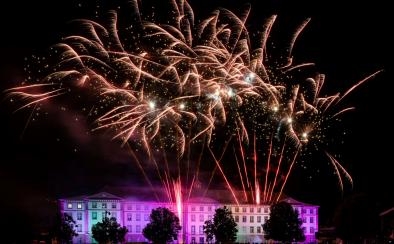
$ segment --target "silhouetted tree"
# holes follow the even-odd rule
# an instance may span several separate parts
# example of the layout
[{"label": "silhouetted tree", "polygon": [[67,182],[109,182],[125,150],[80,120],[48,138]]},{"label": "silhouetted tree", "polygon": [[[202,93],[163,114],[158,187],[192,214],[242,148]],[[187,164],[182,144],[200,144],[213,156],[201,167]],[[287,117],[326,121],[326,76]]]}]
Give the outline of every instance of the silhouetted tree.
[{"label": "silhouetted tree", "polygon": [[299,218],[298,212],[287,202],[278,202],[280,203],[273,204],[270,208],[270,216],[268,220],[263,224],[263,228],[265,233],[265,239],[271,239],[276,241],[280,241],[286,243],[297,242],[301,242],[305,240],[305,236],[303,231],[301,227],[302,222]]},{"label": "silhouetted tree", "polygon": [[238,231],[236,222],[235,221],[230,210],[226,207],[216,209],[215,214],[212,220],[206,220],[203,228],[207,238],[207,242],[211,242],[215,237],[216,243],[234,243],[236,240],[236,236]]},{"label": "silhouetted tree", "polygon": [[178,232],[182,229],[179,222],[179,218],[172,212],[168,208],[164,208],[158,207],[160,208],[153,209],[150,215],[150,223],[143,229],[143,233],[144,237],[156,244],[164,244],[172,241],[177,240]]},{"label": "silhouetted tree", "polygon": [[99,222],[92,227],[92,235],[95,240],[101,244],[104,243],[114,243],[123,242],[125,236],[127,232],[127,228],[125,227],[121,227],[119,223],[118,224],[115,217],[108,218],[106,215],[101,222]]},{"label": "silhouetted tree", "polygon": [[62,214],[58,213],[55,219],[55,220],[54,224],[50,231],[50,233],[51,237],[56,238],[57,241],[61,243],[72,243],[73,236],[74,237],[78,235],[75,230],[75,223],[76,223],[71,216],[66,213]]}]

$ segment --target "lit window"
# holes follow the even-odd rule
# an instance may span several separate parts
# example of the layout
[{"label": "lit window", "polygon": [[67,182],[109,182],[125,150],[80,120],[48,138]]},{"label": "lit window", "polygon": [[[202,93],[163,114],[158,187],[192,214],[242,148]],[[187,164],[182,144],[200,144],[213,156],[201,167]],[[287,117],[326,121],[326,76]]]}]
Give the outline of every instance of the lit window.
[{"label": "lit window", "polygon": [[199,226],[199,234],[203,234],[203,226]]},{"label": "lit window", "polygon": [[130,221],[132,220],[132,215],[133,214],[129,213],[127,215],[127,220]]},{"label": "lit window", "polygon": [[254,208],[252,207],[250,207],[250,213],[253,213],[254,212]]},{"label": "lit window", "polygon": [[254,233],[254,227],[252,226],[250,226],[250,233]]},{"label": "lit window", "polygon": [[243,211],[245,214],[246,210],[246,207],[243,207],[242,209],[242,213]]},{"label": "lit window", "polygon": [[235,212],[239,212],[239,207],[236,207],[235,210]]},{"label": "lit window", "polygon": [[195,226],[193,224],[191,227],[191,234],[195,234]]},{"label": "lit window", "polygon": [[250,216],[250,223],[254,223],[254,216]]},{"label": "lit window", "polygon": [[149,216],[150,215],[146,214],[144,216],[144,221],[148,221],[149,220]]},{"label": "lit window", "polygon": [[261,216],[257,216],[257,223],[261,223]]},{"label": "lit window", "polygon": [[68,209],[72,209],[73,208],[73,204],[72,203],[68,203],[67,206]]},{"label": "lit window", "polygon": [[77,212],[77,220],[82,220],[82,212]]},{"label": "lit window", "polygon": [[202,222],[204,221],[204,216],[205,215],[201,214],[199,216],[199,221]]},{"label": "lit window", "polygon": [[113,209],[116,208],[116,203],[112,203],[111,206]]},{"label": "lit window", "polygon": [[107,204],[106,203],[102,203],[102,208],[107,208]]},{"label": "lit window", "polygon": [[142,226],[138,225],[136,227],[136,232],[139,233],[141,232],[141,227]]},{"label": "lit window", "polygon": [[82,203],[78,203],[77,206],[78,209],[82,209]]},{"label": "lit window", "polygon": [[136,221],[140,221],[141,220],[141,216],[138,212],[136,215]]},{"label": "lit window", "polygon": [[196,219],[196,217],[193,213],[191,216],[191,220],[193,223]]},{"label": "lit window", "polygon": [[132,226],[131,225],[127,225],[127,229],[130,234],[132,231]]},{"label": "lit window", "polygon": [[314,223],[314,217],[310,217],[310,223]]},{"label": "lit window", "polygon": [[92,220],[97,220],[97,212],[92,212]]},{"label": "lit window", "polygon": [[97,202],[92,202],[92,208],[97,208]]},{"label": "lit window", "polygon": [[204,211],[204,206],[200,206],[199,210],[202,211]]},{"label": "lit window", "polygon": [[235,217],[235,222],[239,222],[239,216],[237,214]]},{"label": "lit window", "polygon": [[242,216],[242,222],[244,222],[244,224],[247,220],[247,216]]},{"label": "lit window", "polygon": [[257,233],[261,233],[261,227],[259,225],[257,228]]},{"label": "lit window", "polygon": [[257,210],[258,213],[261,213],[261,207],[258,207]]}]

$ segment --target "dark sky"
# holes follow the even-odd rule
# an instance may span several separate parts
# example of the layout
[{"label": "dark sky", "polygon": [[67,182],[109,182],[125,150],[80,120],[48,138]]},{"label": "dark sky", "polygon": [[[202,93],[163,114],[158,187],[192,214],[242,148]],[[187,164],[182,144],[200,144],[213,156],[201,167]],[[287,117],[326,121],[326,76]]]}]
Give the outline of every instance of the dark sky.
[{"label": "dark sky", "polygon": [[[347,134],[344,146],[340,147],[341,160],[354,178],[354,190],[346,190],[345,196],[362,192],[376,200],[377,208],[381,209],[393,205],[392,154],[391,149],[393,134],[391,118],[393,70],[391,59],[393,53],[392,18],[388,2],[383,0],[365,1],[346,1],[340,0],[320,1],[266,0],[252,0],[252,16],[249,25],[253,28],[271,14],[279,14],[278,29],[288,31],[307,17],[313,18],[296,45],[295,54],[300,60],[314,61],[321,72],[327,75],[326,91],[342,91],[370,73],[380,69],[384,72],[358,89],[348,100],[349,104],[355,105],[357,110],[347,115],[344,121]],[[86,135],[88,125],[82,117],[72,111],[60,112],[58,108],[51,105],[24,129],[30,114],[28,110],[12,113],[15,108],[6,99],[2,99],[0,107],[3,130],[2,137],[2,158],[0,168],[0,186],[2,198],[19,220],[24,219],[27,223],[41,221],[45,223],[47,210],[54,207],[53,200],[60,196],[92,192],[108,184],[126,184],[134,181],[140,176],[124,150],[119,148],[119,143],[108,140],[108,135]],[[94,17],[97,1],[56,0],[30,1],[13,0],[2,2],[0,19],[1,31],[0,82],[2,91],[27,77],[23,70],[25,63],[24,58],[45,50],[51,45],[59,41],[72,19]],[[287,193],[299,199],[322,205],[322,223],[329,223],[334,209],[342,199],[335,181],[325,182],[321,180],[309,181],[295,177],[293,181],[302,183],[292,184]],[[239,0],[191,0],[196,16],[205,15],[219,5],[236,11],[246,2]]]}]

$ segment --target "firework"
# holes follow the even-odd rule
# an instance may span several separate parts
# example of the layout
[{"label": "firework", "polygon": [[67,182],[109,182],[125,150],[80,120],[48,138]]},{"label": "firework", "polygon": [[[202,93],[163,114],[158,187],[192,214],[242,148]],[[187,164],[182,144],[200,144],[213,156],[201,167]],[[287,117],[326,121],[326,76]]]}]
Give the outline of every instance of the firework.
[{"label": "firework", "polygon": [[[252,192],[252,200],[256,203],[278,201],[299,154],[303,151],[304,145],[323,140],[324,125],[353,108],[342,108],[339,112],[335,109],[345,97],[358,86],[374,76],[377,72],[359,82],[341,95],[319,96],[326,77],[321,74],[310,76],[307,72],[300,78],[294,78],[294,71],[301,72],[314,64],[310,63],[293,64],[292,50],[297,38],[310,20],[303,21],[290,39],[286,54],[281,62],[271,63],[267,50],[267,41],[277,17],[273,16],[267,20],[257,41],[251,39],[245,24],[251,11],[248,7],[240,17],[226,9],[216,10],[206,19],[196,22],[194,13],[187,0],[171,1],[173,16],[165,23],[158,23],[141,13],[138,1],[134,0],[131,4],[137,17],[135,24],[123,31],[118,29],[117,12],[112,12],[107,26],[90,20],[76,20],[83,28],[85,34],[68,36],[52,48],[57,55],[58,61],[51,72],[39,83],[25,85],[9,89],[9,94],[26,102],[19,108],[24,108],[43,103],[58,96],[72,96],[76,90],[87,92],[90,98],[89,105],[95,118],[94,130],[110,129],[114,137],[143,149],[155,164],[159,175],[170,196],[174,188],[178,211],[181,211],[181,178],[171,185],[171,176],[166,159],[167,171],[162,174],[154,158],[157,150],[177,154],[178,174],[180,178],[180,161],[185,159],[185,151],[192,151],[192,145],[198,144],[208,148],[214,162],[214,171],[219,170],[236,201],[238,201],[232,185],[232,179],[226,175],[222,159],[228,145],[231,141],[245,199],[248,200],[247,190]],[[340,184],[343,189],[342,174],[351,180],[350,176],[337,160],[327,152],[328,157],[338,175]],[[211,146],[213,140],[221,140],[227,143],[219,153],[215,153]],[[247,151],[253,151],[252,167],[248,162]],[[190,191],[199,171],[200,155]],[[266,157],[257,156],[267,148]],[[276,199],[273,192],[280,192]]]}]

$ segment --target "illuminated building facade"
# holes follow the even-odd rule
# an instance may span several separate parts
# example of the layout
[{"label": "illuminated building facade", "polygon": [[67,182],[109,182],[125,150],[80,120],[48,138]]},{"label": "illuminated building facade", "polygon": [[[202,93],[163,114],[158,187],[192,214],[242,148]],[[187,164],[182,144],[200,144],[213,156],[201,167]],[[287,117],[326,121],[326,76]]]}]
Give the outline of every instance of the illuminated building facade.
[{"label": "illuminated building facade", "polygon": [[[97,194],[61,199],[60,202],[60,212],[70,214],[76,222],[76,230],[79,235],[74,239],[74,243],[94,243],[94,239],[91,236],[91,229],[94,224],[101,221],[104,216],[115,217],[120,225],[127,227],[128,232],[125,238],[127,242],[148,242],[143,236],[142,231],[149,221],[149,217],[151,210],[159,207],[166,207],[175,213],[177,213],[175,204],[151,200],[146,200],[143,193],[137,193],[131,196],[139,196],[138,198],[132,197],[121,197],[105,192],[101,192]],[[262,225],[266,222],[269,217],[269,205],[241,204],[227,203],[215,198],[209,197],[193,197],[183,203],[182,229],[180,234],[185,243],[206,243],[206,239],[203,231],[204,222],[214,216],[215,209],[221,207],[226,206],[231,209],[236,222],[238,226],[237,242],[244,243],[264,243],[263,230]],[[290,198],[286,198],[282,200],[289,202],[299,213],[302,220],[307,243],[315,241],[315,234],[318,230],[318,206],[302,203]],[[218,191],[215,195],[224,196]],[[226,197],[230,194],[224,193]]]}]

